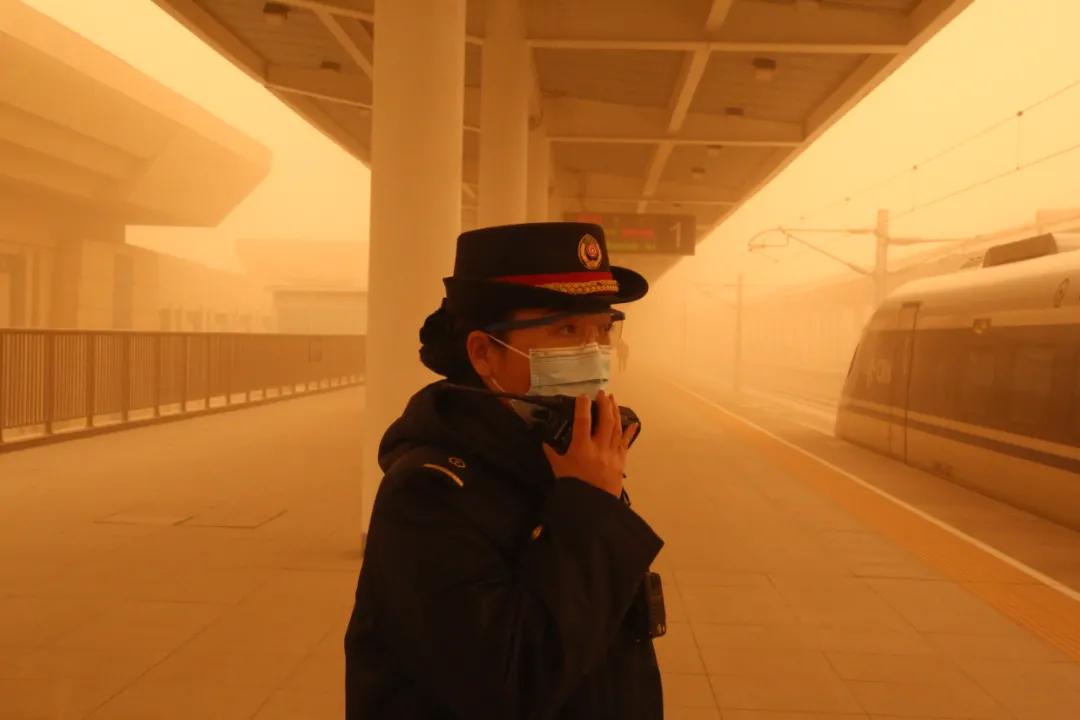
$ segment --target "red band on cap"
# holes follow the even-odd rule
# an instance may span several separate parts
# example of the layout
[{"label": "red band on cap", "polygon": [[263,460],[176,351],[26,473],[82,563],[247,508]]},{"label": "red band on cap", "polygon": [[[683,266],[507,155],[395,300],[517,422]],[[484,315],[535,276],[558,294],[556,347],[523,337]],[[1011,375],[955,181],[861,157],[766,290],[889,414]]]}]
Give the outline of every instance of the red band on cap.
[{"label": "red band on cap", "polygon": [[570,283],[583,283],[610,280],[614,280],[611,272],[594,271],[592,272],[576,272],[566,273],[505,276],[493,278],[495,281],[536,286]]}]

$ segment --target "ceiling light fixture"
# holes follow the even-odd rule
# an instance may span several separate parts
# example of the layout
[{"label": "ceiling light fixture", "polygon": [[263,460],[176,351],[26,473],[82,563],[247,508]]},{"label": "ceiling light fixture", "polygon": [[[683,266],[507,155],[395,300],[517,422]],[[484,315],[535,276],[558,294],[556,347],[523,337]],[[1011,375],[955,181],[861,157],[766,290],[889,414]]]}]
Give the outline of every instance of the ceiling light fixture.
[{"label": "ceiling light fixture", "polygon": [[720,154],[723,146],[717,145],[709,145],[706,149],[706,153],[708,157],[713,159],[717,158]]},{"label": "ceiling light fixture", "polygon": [[758,57],[753,60],[754,73],[755,77],[758,81],[767,82],[773,79],[777,66],[776,61],[770,58]]},{"label": "ceiling light fixture", "polygon": [[288,5],[280,2],[266,2],[262,10],[264,19],[267,24],[273,27],[280,27],[286,22],[290,9]]},{"label": "ceiling light fixture", "polygon": [[706,176],[706,172],[704,168],[699,166],[691,167],[691,176],[694,180],[699,181],[703,180]]},{"label": "ceiling light fixture", "polygon": [[320,63],[320,69],[335,72],[341,72],[341,64],[335,61],[325,60]]},{"label": "ceiling light fixture", "polygon": [[730,106],[725,108],[725,115],[729,116],[733,116],[740,117],[744,115],[744,111],[742,107],[734,106]]}]

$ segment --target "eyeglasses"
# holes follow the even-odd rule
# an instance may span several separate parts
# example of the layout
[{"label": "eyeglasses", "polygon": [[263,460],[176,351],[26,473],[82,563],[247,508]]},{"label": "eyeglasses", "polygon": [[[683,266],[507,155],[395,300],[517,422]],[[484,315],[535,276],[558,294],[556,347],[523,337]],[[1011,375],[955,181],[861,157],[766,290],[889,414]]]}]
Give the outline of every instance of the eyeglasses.
[{"label": "eyeglasses", "polygon": [[603,345],[614,345],[619,341],[625,314],[617,310],[595,313],[565,312],[555,313],[532,319],[504,321],[484,327],[485,332],[495,333],[519,329],[543,327],[549,328],[554,338],[559,338],[562,345],[569,346],[579,346],[594,342]]}]

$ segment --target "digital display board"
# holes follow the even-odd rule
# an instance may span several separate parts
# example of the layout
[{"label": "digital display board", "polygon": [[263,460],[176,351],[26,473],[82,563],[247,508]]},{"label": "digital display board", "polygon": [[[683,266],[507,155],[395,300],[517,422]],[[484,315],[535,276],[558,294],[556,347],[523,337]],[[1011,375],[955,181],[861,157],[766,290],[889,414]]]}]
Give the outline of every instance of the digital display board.
[{"label": "digital display board", "polygon": [[563,215],[566,221],[596,223],[604,228],[607,247],[610,253],[691,255],[695,254],[696,230],[696,219],[693,215],[569,212]]}]

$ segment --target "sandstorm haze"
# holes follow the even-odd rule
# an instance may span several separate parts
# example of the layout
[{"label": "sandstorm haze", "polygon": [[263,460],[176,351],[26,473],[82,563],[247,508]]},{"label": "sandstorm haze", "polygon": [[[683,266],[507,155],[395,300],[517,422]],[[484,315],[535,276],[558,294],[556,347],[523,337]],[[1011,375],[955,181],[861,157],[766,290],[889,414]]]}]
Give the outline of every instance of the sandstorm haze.
[{"label": "sandstorm haze", "polygon": [[[613,264],[640,271],[651,290],[626,310],[606,387],[644,421],[622,477],[633,509],[665,542],[651,569],[663,576],[666,633],[655,639],[666,717],[708,720],[935,718],[1074,720],[1080,716],[1080,240],[1080,1],[1049,0],[0,0],[0,720],[244,717],[259,720],[345,716],[343,644],[385,461],[384,432],[406,407],[438,415],[455,400],[409,403],[415,392],[454,393],[417,361],[418,329],[441,299],[460,230],[528,220],[606,217]],[[580,602],[594,588],[542,584],[502,548],[481,571],[442,583],[417,618],[494,594],[490,607],[513,607],[509,656],[535,637],[571,642],[539,586]],[[427,473],[469,502],[489,464],[459,416],[402,424],[404,435],[442,428]],[[574,232],[577,253],[556,286],[587,293],[612,281],[587,260],[596,243]],[[560,546],[577,508],[518,527],[524,553]],[[413,558],[390,570],[447,570],[461,547],[488,547],[471,525],[450,530],[446,563]],[[617,574],[592,567],[570,574],[594,587]],[[590,543],[617,523],[582,521]],[[588,346],[589,371],[604,372],[602,349]],[[460,678],[494,675],[458,664]],[[504,412],[501,432],[525,428]],[[545,568],[573,566],[566,552]]]},{"label": "sandstorm haze", "polygon": [[272,150],[273,170],[217,228],[186,229],[129,227],[128,241],[219,267],[239,271],[232,245],[235,238],[284,238],[325,242],[366,243],[370,172],[243,73],[196,38],[150,1],[124,0],[95,5],[64,0],[45,0],[27,3],[64,24],[147,75],[189,99]]},{"label": "sandstorm haze", "polygon": [[[938,198],[1080,143],[1080,88],[1075,86],[1080,50],[1068,35],[1080,22],[1080,6],[1060,0],[978,0],[766,186],[699,244],[697,257],[675,264],[648,303],[657,315],[669,314],[681,303],[708,303],[692,289],[707,284],[733,285],[737,272],[745,275],[748,296],[829,277],[852,277],[844,266],[797,245],[746,253],[748,239],[769,227],[873,227],[877,210],[890,209],[894,236],[964,237],[1030,223],[1038,209],[1063,210],[1076,205],[1070,180],[1080,168],[1078,154],[1071,151],[937,203]],[[266,146],[273,155],[271,171],[217,228],[128,227],[128,242],[230,271],[243,271],[235,252],[236,239],[287,239],[296,241],[366,243],[370,171],[149,1],[120,0],[106,5],[55,0],[33,0],[29,3]],[[869,268],[875,251],[871,237],[804,235],[850,262]],[[892,248],[889,259],[895,264],[911,252],[926,252],[928,248]],[[927,163],[930,159],[998,122],[999,127]],[[1038,102],[1019,122],[1007,118]],[[782,242],[782,235],[761,238],[767,245]],[[724,163],[723,153],[709,162]]]}]

